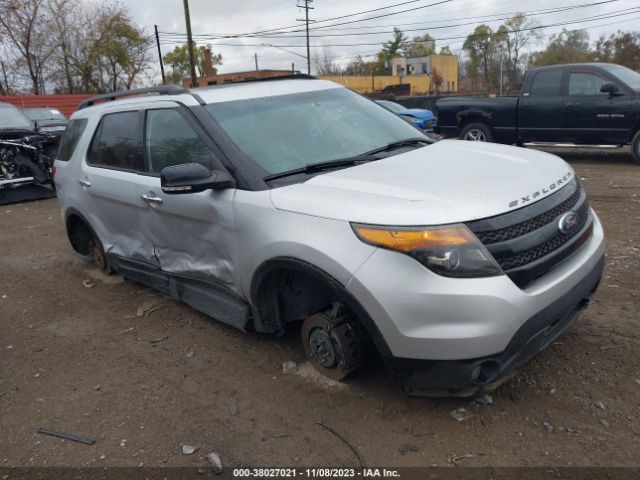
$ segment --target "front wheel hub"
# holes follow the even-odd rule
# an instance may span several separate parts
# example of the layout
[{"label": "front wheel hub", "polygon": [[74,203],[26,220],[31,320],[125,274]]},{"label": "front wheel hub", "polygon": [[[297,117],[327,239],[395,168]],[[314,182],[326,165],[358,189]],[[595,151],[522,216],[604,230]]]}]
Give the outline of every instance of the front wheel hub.
[{"label": "front wheel hub", "polygon": [[311,357],[317,361],[323,368],[333,368],[336,364],[336,353],[330,337],[326,331],[318,328],[311,333],[309,340]]}]

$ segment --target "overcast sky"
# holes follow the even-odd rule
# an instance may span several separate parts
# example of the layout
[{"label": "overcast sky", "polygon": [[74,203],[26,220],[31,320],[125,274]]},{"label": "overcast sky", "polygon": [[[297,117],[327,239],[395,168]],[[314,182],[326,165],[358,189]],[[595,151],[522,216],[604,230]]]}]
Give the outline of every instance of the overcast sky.
[{"label": "overcast sky", "polygon": [[[427,32],[437,39],[438,50],[442,45],[449,44],[454,52],[461,48],[463,40],[452,38],[470,34],[477,23],[485,22],[496,29],[502,22],[502,18],[519,11],[532,12],[530,16],[545,25],[563,22],[580,21],[564,27],[568,29],[584,28],[588,30],[593,42],[602,33],[614,32],[619,29],[640,31],[640,3],[636,0],[618,0],[598,5],[561,12],[533,15],[537,11],[598,2],[602,0],[454,0],[434,6],[425,7],[442,0],[416,0],[403,5],[333,21],[316,23],[315,28],[342,22],[357,22],[310,32],[312,35],[378,32],[387,32],[397,25],[404,30],[417,29],[406,33],[411,36]],[[296,5],[296,0],[189,0],[193,34],[213,36],[261,31],[294,26],[304,13]],[[211,43],[215,52],[223,54],[223,65],[218,69],[222,73],[254,69],[254,53],[258,54],[260,68],[289,69],[294,61],[297,69],[305,70],[306,59],[275,48],[261,45],[267,43],[281,46],[300,55],[305,55],[305,38],[293,38],[303,32],[266,38],[243,38],[216,40],[196,39],[199,44]],[[155,23],[162,32],[186,33],[182,0],[120,0],[129,8],[134,20],[152,32]],[[382,43],[391,37],[390,32],[371,35],[313,37],[311,41],[312,49],[331,44],[331,52],[342,64],[359,54],[370,55],[379,50]],[[311,17],[320,20],[327,19],[402,3],[407,0],[315,0]],[[563,26],[550,26],[543,30],[545,43],[551,34],[559,32]],[[415,10],[366,21],[361,20],[409,9]],[[162,47],[164,54],[174,47],[165,36]],[[581,20],[600,15],[609,16],[591,21]],[[373,45],[340,46],[344,44],[369,44]]]}]

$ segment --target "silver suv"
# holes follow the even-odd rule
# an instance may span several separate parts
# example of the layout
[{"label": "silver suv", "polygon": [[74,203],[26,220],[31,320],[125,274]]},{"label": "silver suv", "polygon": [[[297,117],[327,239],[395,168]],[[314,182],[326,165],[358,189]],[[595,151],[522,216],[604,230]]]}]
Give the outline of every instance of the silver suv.
[{"label": "silver suv", "polygon": [[277,334],[301,322],[302,345],[316,369],[339,380],[364,362],[368,354],[378,351],[393,375],[410,394],[463,396],[494,387],[562,334],[587,304],[603,273],[603,229],[571,167],[554,155],[509,146],[448,140],[436,142],[381,106],[332,82],[303,77],[229,84],[188,91],[174,86],[104,95],[85,101],[72,117],[55,166],[55,181],[70,242],[78,253],[92,257],[106,273],[112,270],[167,294],[238,329]]}]

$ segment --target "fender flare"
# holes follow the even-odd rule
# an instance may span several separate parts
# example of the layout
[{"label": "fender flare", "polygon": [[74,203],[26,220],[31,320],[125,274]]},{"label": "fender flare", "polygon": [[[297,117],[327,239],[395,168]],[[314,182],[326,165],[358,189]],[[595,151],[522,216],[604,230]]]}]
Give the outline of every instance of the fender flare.
[{"label": "fender flare", "polygon": [[356,298],[348,291],[346,287],[325,271],[306,261],[293,257],[276,257],[265,261],[256,269],[252,277],[250,291],[250,297],[257,331],[261,324],[259,300],[259,295],[264,281],[270,273],[279,270],[290,270],[306,274],[324,284],[334,293],[339,300],[343,302],[350,308],[367,332],[381,355],[385,358],[392,358],[392,353],[374,321]]}]

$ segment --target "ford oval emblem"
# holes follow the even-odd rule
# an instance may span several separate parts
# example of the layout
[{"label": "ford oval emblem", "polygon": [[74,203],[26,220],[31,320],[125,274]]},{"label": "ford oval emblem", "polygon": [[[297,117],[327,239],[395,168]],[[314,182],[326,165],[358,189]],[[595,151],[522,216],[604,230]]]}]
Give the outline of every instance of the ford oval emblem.
[{"label": "ford oval emblem", "polygon": [[561,233],[566,234],[570,232],[577,226],[578,222],[578,215],[574,212],[568,212],[560,217],[558,224],[558,228]]}]

